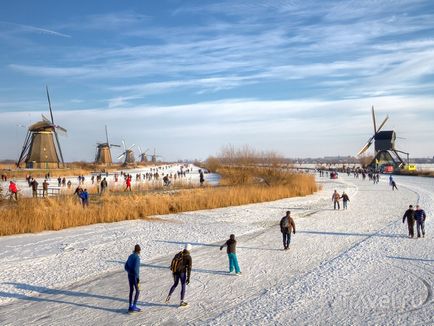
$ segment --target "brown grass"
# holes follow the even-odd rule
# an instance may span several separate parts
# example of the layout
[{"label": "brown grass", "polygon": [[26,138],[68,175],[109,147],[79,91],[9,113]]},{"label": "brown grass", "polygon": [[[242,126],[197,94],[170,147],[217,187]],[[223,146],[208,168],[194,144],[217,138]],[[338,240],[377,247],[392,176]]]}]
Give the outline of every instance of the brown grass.
[{"label": "brown grass", "polygon": [[222,172],[223,178],[222,183],[226,186],[196,188],[192,189],[164,190],[149,192],[134,192],[130,193],[118,192],[113,192],[103,196],[91,195],[91,200],[88,208],[82,208],[76,197],[69,195],[46,199],[22,199],[17,203],[11,203],[7,202],[0,206],[0,236],[49,230],[58,230],[66,228],[99,223],[106,223],[137,219],[146,219],[150,216],[223,207],[276,200],[296,196],[305,196],[318,190],[313,176],[304,174],[293,174],[286,172],[268,170],[260,168],[250,170],[246,172],[239,168],[232,169],[227,168]]}]

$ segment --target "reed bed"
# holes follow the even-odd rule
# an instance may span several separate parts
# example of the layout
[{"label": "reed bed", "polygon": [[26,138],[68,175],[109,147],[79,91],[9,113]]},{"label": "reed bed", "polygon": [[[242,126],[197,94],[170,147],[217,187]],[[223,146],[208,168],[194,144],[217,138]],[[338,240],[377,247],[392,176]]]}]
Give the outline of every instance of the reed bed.
[{"label": "reed bed", "polygon": [[226,171],[222,171],[224,186],[216,187],[198,187],[187,189],[182,189],[175,187],[169,190],[161,188],[148,191],[118,192],[114,190],[104,195],[91,195],[89,207],[83,208],[75,196],[69,195],[40,199],[24,198],[15,203],[6,201],[0,205],[0,236],[24,233],[40,232],[47,230],[55,230],[98,223],[107,223],[138,219],[149,219],[153,216],[165,214],[232,206],[276,200],[289,197],[309,195],[318,190],[313,176],[305,174],[293,174],[285,172],[276,172],[259,170],[252,170],[241,178],[244,182],[239,182],[241,170],[234,171],[228,168]]}]

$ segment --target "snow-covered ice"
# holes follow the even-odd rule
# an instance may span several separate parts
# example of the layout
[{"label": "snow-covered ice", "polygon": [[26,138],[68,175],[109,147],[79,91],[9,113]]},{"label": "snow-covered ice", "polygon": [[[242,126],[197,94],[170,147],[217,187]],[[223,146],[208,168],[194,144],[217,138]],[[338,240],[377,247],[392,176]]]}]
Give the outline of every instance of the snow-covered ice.
[{"label": "snow-covered ice", "polygon": [[[89,226],[59,231],[0,238],[0,325],[170,325],[174,324],[249,325],[357,324],[361,325],[434,324],[433,307],[434,260],[433,221],[434,178],[395,177],[399,190],[392,192],[385,178],[378,185],[341,174],[338,180],[318,179],[323,189],[314,195],[264,203],[162,216],[152,222],[139,220]],[[193,271],[186,298],[190,304],[188,308],[177,308],[179,289],[175,293],[169,306],[163,303],[172,282],[169,266],[172,256],[187,242],[192,244]],[[140,305],[144,313],[133,315],[126,314],[128,286],[123,264],[137,242],[142,246],[141,285]],[[427,212],[426,239],[407,239],[407,228],[402,222],[402,216],[407,206],[418,202]],[[227,255],[217,248],[234,232],[238,241],[237,253],[243,275],[238,278],[227,274]],[[289,251],[283,251],[278,223],[288,208],[292,212],[297,228]],[[347,192],[351,200],[347,211],[333,211],[331,197],[333,189]]]}]

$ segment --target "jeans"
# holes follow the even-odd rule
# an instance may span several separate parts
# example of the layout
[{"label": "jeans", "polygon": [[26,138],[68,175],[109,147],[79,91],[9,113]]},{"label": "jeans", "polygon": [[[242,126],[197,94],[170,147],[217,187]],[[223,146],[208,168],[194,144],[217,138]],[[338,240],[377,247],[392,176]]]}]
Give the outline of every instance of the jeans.
[{"label": "jeans", "polygon": [[343,201],[343,209],[347,209],[347,201]]},{"label": "jeans", "polygon": [[132,299],[134,290],[136,291],[135,294],[134,301],[133,305],[136,305],[139,295],[140,291],[138,285],[138,279],[134,275],[128,274],[129,288],[130,289],[129,294],[129,305],[131,308],[132,304]]},{"label": "jeans", "polygon": [[421,230],[422,232],[423,237],[425,235],[425,231],[424,224],[425,221],[421,220],[416,220],[417,230],[417,236],[420,237],[421,235]]},{"label": "jeans", "polygon": [[181,282],[181,301],[184,300],[185,293],[186,289],[186,273],[174,273],[173,275],[174,279],[174,283],[169,292],[169,296],[171,296],[176,288],[180,280]]},{"label": "jeans", "polygon": [[340,205],[339,200],[334,200],[334,209],[336,209],[336,205],[338,209],[340,209]]},{"label": "jeans", "polygon": [[283,245],[285,249],[288,248],[291,240],[291,233],[289,232],[282,232],[283,240]]},{"label": "jeans", "polygon": [[240,270],[237,258],[236,253],[228,253],[229,265],[229,272],[232,272],[235,268],[235,272],[237,273],[240,273]]}]

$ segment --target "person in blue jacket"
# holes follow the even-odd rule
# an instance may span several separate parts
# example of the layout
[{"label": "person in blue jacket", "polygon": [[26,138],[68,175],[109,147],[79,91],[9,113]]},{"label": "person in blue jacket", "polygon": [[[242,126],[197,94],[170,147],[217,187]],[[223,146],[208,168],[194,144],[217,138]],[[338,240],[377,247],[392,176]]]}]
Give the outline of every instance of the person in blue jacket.
[{"label": "person in blue jacket", "polygon": [[[139,286],[140,257],[141,247],[137,244],[136,244],[133,252],[128,258],[125,264],[125,271],[127,271],[130,291],[129,292],[129,307],[128,312],[139,312],[142,310],[136,306],[139,296],[140,291]],[[132,301],[134,290],[135,292],[134,301]]]},{"label": "person in blue jacket", "polygon": [[416,204],[416,209],[414,212],[414,217],[416,221],[417,231],[417,237],[420,238],[421,236],[421,230],[422,232],[422,236],[425,237],[425,228],[424,226],[426,218],[426,214],[424,210],[419,207],[421,206],[417,205]]}]

